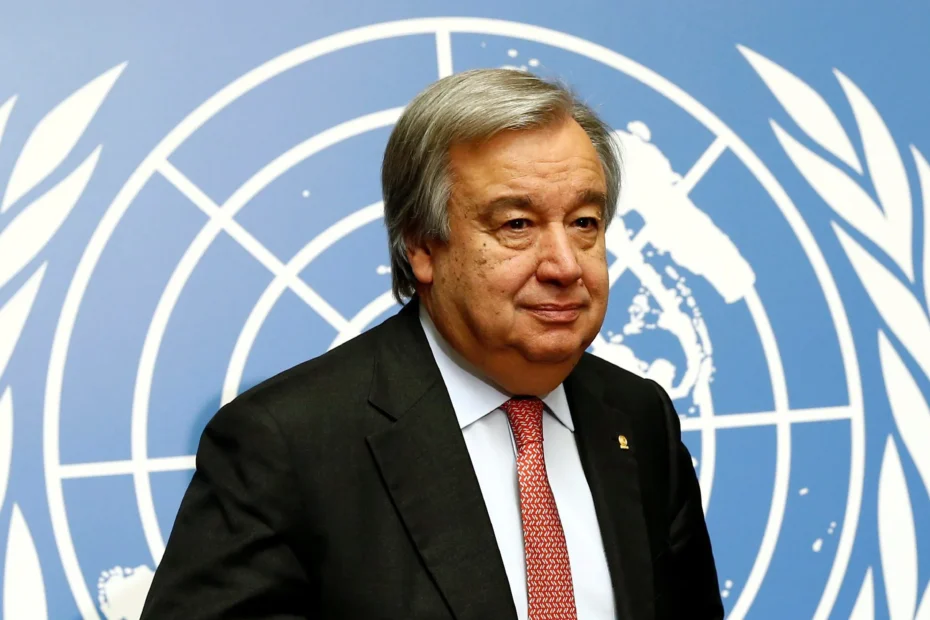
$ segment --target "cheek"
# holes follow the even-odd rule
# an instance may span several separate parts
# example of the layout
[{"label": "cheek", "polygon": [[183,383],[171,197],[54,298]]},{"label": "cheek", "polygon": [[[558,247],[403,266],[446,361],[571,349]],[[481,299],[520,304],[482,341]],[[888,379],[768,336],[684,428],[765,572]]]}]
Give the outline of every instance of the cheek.
[{"label": "cheek", "polygon": [[520,254],[504,253],[487,242],[462,255],[459,264],[465,267],[463,275],[479,299],[484,296],[498,297],[512,293],[521,287],[529,275],[534,274],[535,266],[530,256]]},{"label": "cheek", "polygon": [[489,290],[493,291],[499,296],[513,297],[526,286],[528,281],[534,277],[537,265],[534,258],[528,255],[518,255],[496,260],[489,260],[484,266],[484,272],[485,282]]},{"label": "cheek", "polygon": [[599,299],[606,299],[609,292],[609,278],[608,267],[604,256],[591,256],[582,265],[584,282],[586,287],[591,295]]}]

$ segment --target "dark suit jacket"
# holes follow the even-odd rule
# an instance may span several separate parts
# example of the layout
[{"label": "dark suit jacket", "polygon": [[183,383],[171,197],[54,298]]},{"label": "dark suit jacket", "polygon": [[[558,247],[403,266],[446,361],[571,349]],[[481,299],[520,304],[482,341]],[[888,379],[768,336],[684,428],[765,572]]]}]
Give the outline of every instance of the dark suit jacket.
[{"label": "dark suit jacket", "polygon": [[[421,327],[416,300],[391,319],[326,354],[292,368],[246,392],[221,409],[205,428],[197,454],[197,468],[184,498],[144,607],[143,619],[294,618],[511,620],[516,612],[493,530],[453,407]],[[678,417],[661,387],[586,353],[565,383],[583,468],[593,496],[620,618],[701,620],[724,617],[719,588],[692,460],[681,442]],[[630,448],[621,450],[617,436],[627,436]]]}]

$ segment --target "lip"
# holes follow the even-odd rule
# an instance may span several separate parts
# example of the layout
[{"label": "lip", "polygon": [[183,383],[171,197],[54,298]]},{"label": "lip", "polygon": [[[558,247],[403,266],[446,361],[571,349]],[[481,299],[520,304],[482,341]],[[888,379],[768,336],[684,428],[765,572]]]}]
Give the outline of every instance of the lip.
[{"label": "lip", "polygon": [[580,304],[542,304],[526,307],[527,311],[545,322],[552,323],[570,323],[575,321],[580,315],[583,306]]}]

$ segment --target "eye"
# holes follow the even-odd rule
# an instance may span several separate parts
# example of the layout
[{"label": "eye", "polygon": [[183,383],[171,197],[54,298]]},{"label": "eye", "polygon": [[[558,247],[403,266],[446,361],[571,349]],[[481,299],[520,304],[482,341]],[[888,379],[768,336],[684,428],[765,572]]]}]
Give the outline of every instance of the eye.
[{"label": "eye", "polygon": [[594,217],[584,217],[578,218],[575,222],[576,226],[583,229],[595,229],[598,227],[599,223],[598,219]]},{"label": "eye", "polygon": [[516,218],[518,219],[513,219],[506,222],[505,227],[511,230],[523,230],[530,225],[530,221],[526,218]]}]

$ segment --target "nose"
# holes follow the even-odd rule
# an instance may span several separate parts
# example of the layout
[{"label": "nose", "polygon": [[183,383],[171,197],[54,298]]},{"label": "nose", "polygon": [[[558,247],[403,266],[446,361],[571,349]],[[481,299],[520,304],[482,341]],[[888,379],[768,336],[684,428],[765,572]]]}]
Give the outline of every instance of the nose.
[{"label": "nose", "polygon": [[576,255],[577,249],[572,242],[564,226],[559,223],[548,228],[540,238],[539,245],[540,258],[537,269],[536,277],[542,283],[550,283],[565,287],[573,284],[581,278],[582,270]]}]

